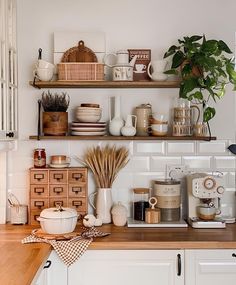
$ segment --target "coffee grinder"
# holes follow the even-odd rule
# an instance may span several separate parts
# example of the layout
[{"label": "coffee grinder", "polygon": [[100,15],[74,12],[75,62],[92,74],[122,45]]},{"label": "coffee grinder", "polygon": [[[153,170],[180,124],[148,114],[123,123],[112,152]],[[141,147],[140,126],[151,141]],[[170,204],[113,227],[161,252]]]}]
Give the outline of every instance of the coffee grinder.
[{"label": "coffee grinder", "polygon": [[[225,228],[225,222],[220,216],[220,200],[225,190],[223,186],[222,187],[223,182],[221,177],[217,176],[210,175],[203,173],[194,173],[186,176],[187,181],[188,211],[188,223],[194,228]],[[211,211],[211,214],[207,213]]]}]

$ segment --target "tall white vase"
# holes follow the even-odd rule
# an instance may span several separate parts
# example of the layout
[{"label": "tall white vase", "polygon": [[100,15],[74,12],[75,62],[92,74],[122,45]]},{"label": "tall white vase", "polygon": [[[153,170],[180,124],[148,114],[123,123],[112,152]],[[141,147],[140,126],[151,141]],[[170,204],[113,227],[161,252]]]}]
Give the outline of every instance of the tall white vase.
[{"label": "tall white vase", "polygon": [[[94,193],[92,193],[89,197],[89,201],[91,205],[95,210],[97,217],[97,218],[101,219],[103,224],[111,223],[111,210],[113,203],[112,199],[112,195],[111,188],[98,188],[98,191]],[[96,207],[95,205],[94,205],[92,201],[91,202],[92,197],[96,197],[95,200]]]},{"label": "tall white vase", "polygon": [[109,125],[109,133],[114,136],[120,136],[121,134],[121,129],[124,125],[124,121],[121,117],[120,106],[120,96],[116,96],[115,99],[115,109],[114,116],[115,117],[111,118],[111,98],[108,100],[110,100],[109,103],[110,104],[109,109],[109,114],[110,118]]}]

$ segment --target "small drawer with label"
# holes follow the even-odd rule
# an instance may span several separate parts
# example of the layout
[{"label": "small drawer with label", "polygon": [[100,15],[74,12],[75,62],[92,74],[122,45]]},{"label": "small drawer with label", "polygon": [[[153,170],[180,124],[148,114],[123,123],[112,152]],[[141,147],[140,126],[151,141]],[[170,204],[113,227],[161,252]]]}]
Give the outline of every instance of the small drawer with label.
[{"label": "small drawer with label", "polygon": [[50,170],[49,175],[49,179],[50,183],[67,183],[67,171],[65,170]]},{"label": "small drawer with label", "polygon": [[68,201],[68,207],[76,209],[78,211],[82,211],[87,212],[87,199],[82,197],[80,198],[69,198]]},{"label": "small drawer with label", "polygon": [[64,207],[68,207],[67,198],[59,197],[57,198],[50,198],[49,201],[49,207],[57,207],[59,206]]},{"label": "small drawer with label", "polygon": [[76,169],[70,170],[68,172],[68,179],[69,183],[85,182],[84,183],[87,181],[87,169],[85,168],[78,169],[80,168]]},{"label": "small drawer with label", "polygon": [[87,189],[86,189],[87,187],[85,183],[79,183],[75,184],[69,184],[68,188],[69,186],[68,193],[69,197],[86,197]]},{"label": "small drawer with label", "polygon": [[62,197],[66,197],[67,195],[67,186],[68,188],[67,184],[51,184],[53,185],[49,185],[49,196],[52,197],[57,197],[61,196]]},{"label": "small drawer with label", "polygon": [[30,204],[31,211],[32,210],[42,210],[49,207],[49,203],[48,199],[31,199]]},{"label": "small drawer with label", "polygon": [[48,171],[46,170],[31,170],[30,175],[30,183],[33,184],[42,184],[40,183],[44,184],[48,183]]},{"label": "small drawer with label", "polygon": [[40,215],[41,210],[33,210],[35,211],[31,211],[30,216],[30,224],[33,225],[37,225],[37,227],[40,223],[37,219]]},{"label": "small drawer with label", "polygon": [[47,197],[49,195],[48,186],[47,184],[31,184],[30,187],[30,194],[31,198],[37,198],[41,197],[39,198]]}]

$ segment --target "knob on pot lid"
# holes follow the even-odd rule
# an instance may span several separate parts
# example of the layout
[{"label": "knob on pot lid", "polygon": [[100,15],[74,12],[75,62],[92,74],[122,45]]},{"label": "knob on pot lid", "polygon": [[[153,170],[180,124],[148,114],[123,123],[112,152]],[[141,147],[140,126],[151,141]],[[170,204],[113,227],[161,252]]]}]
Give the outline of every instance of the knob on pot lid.
[{"label": "knob on pot lid", "polygon": [[66,208],[59,207],[55,208],[47,208],[41,211],[43,212],[40,213],[40,217],[47,219],[61,219],[68,218],[77,217],[77,212],[76,210],[71,208]]}]

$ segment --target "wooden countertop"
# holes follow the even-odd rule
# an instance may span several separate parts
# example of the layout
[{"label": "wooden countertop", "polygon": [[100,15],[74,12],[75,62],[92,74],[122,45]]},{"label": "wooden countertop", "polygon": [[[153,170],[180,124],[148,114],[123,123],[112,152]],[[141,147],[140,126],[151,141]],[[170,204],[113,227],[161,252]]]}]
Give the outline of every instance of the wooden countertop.
[{"label": "wooden countertop", "polygon": [[[139,249],[144,250],[153,249],[230,249],[228,248],[236,249],[236,224],[228,224],[225,229],[205,229],[179,228],[138,228],[116,227],[112,225],[104,225],[100,230],[112,233],[109,236],[95,239],[88,249],[113,249],[117,250],[126,249]],[[30,234],[35,227],[19,225],[0,225],[0,284],[9,285],[30,285],[37,271],[47,259],[51,251],[50,245],[43,243],[21,244],[21,240]]]}]

